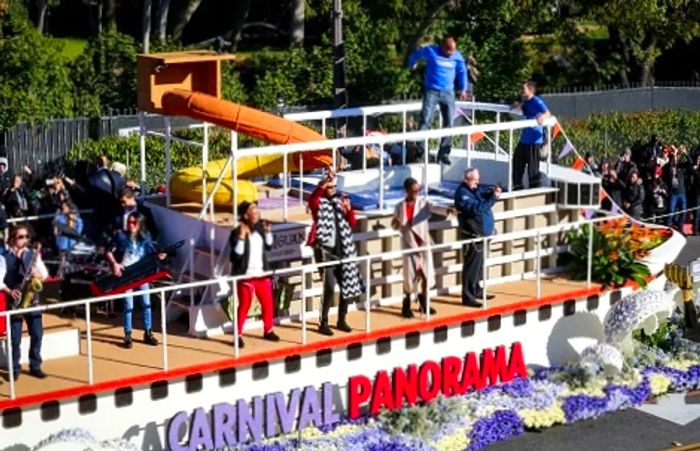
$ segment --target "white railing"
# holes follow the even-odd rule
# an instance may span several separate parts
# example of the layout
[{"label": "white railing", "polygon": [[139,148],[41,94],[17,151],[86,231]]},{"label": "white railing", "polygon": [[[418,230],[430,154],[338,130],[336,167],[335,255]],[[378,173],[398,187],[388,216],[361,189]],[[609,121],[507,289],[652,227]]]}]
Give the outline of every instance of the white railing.
[{"label": "white railing", "polygon": [[[428,244],[422,247],[354,257],[326,262],[307,264],[300,267],[288,268],[265,272],[261,276],[290,276],[301,275],[301,308],[299,318],[301,322],[301,344],[307,344],[306,274],[324,268],[347,263],[366,264],[365,280],[366,288],[364,305],[365,315],[365,334],[371,331],[371,262],[376,261],[388,261],[415,253],[454,250],[462,248],[466,245],[481,242],[487,256],[491,244],[520,238],[537,237],[536,245],[541,247],[541,236],[545,235],[564,232],[589,225],[589,243],[592,238],[593,232],[592,224],[602,221],[609,221],[611,216],[589,220],[580,220],[574,223],[544,227],[540,229],[522,231],[439,244]],[[238,335],[238,319],[236,282],[249,278],[249,276],[230,276],[221,278],[125,293],[39,306],[11,311],[0,312],[0,320],[5,321],[7,329],[7,359],[11,400],[16,398],[15,384],[13,375],[11,317],[36,312],[42,313],[72,307],[85,307],[87,350],[87,364],[88,384],[94,384],[94,371],[92,341],[91,306],[96,304],[123,299],[128,296],[137,296],[147,294],[159,294],[161,314],[162,352],[162,368],[165,372],[169,369],[168,354],[168,336],[165,316],[167,292],[181,292],[192,289],[225,285],[233,298],[233,319],[234,337]],[[536,297],[541,298],[541,282],[543,270],[539,261],[536,265]],[[489,266],[485,257],[482,282],[484,293],[487,291]],[[431,290],[427,293],[425,321],[430,320],[430,309],[431,297],[436,290]],[[591,269],[592,250],[589,246],[587,285],[590,289],[592,284]],[[237,340],[233,340],[234,356],[238,359],[240,352]],[[432,277],[433,268],[428,267],[428,280]],[[538,251],[534,258],[542,257]],[[484,302],[483,309],[487,308],[488,303]],[[277,318],[278,322],[285,319]]]}]

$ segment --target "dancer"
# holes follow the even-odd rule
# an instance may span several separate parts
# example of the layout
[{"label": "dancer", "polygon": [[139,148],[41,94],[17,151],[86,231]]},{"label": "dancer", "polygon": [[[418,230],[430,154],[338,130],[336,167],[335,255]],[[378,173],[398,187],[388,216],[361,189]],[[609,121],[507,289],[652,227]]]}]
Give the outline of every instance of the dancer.
[{"label": "dancer", "polygon": [[280,340],[273,330],[274,308],[272,282],[271,276],[263,276],[264,272],[270,270],[266,254],[272,249],[273,239],[269,222],[260,220],[260,214],[256,203],[245,201],[239,204],[237,211],[240,223],[232,232],[229,238],[230,254],[233,275],[245,275],[251,277],[238,281],[237,285],[238,307],[238,338],[238,346],[243,349],[244,345],[241,335],[252,301],[253,294],[255,294],[261,306],[264,329],[263,339],[275,342]]}]

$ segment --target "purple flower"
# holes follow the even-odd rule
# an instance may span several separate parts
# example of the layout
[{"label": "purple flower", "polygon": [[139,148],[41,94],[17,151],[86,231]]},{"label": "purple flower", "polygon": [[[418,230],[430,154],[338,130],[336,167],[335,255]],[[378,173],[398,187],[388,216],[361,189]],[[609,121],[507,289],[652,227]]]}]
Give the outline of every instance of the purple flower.
[{"label": "purple flower", "polygon": [[470,451],[480,450],[494,443],[506,440],[524,434],[524,425],[522,419],[516,412],[507,410],[500,410],[487,417],[481,419],[476,422],[469,434],[470,441],[468,449]]}]

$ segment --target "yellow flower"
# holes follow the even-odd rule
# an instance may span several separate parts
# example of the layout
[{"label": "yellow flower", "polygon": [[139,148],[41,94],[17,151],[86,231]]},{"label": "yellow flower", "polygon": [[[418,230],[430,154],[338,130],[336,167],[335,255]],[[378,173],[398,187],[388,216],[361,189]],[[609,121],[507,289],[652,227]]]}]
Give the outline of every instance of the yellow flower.
[{"label": "yellow flower", "polygon": [[525,427],[531,429],[541,429],[549,427],[555,424],[563,424],[567,420],[563,409],[557,403],[545,410],[527,409],[523,409],[517,412],[522,417]]},{"label": "yellow flower", "polygon": [[653,374],[650,378],[650,382],[652,395],[656,396],[667,393],[669,388],[671,384],[671,380],[664,375],[658,374]]},{"label": "yellow flower", "polygon": [[461,451],[465,449],[469,446],[469,437],[467,437],[467,433],[463,428],[459,428],[451,434],[444,436],[433,445],[437,451]]}]

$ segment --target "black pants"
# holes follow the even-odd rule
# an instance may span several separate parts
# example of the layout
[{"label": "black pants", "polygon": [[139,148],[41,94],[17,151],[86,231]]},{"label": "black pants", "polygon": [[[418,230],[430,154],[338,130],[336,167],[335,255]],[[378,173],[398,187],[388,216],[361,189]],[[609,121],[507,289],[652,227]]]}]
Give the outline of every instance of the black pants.
[{"label": "black pants", "polygon": [[527,166],[528,182],[529,180],[528,188],[534,188],[539,187],[540,183],[539,158],[539,151],[542,145],[540,144],[526,144],[519,142],[514,152],[512,163],[513,167],[512,174],[512,182],[513,190],[523,189],[523,177]]},{"label": "black pants", "polygon": [[462,272],[462,303],[467,303],[474,302],[479,298],[483,298],[483,290],[479,283],[483,280],[483,270],[484,248],[482,240],[469,244],[465,245],[464,250]]},{"label": "black pants", "polygon": [[[328,317],[330,308],[332,304],[336,282],[340,288],[342,269],[342,265],[337,265],[321,268],[321,273],[323,280],[323,291],[321,313],[321,324],[328,324]],[[347,307],[348,303],[342,294],[341,288],[338,310],[338,322],[345,321],[347,313]],[[315,258],[317,262],[324,262],[334,260],[331,256],[317,248],[315,251]]]}]

